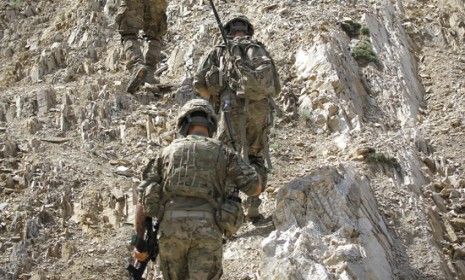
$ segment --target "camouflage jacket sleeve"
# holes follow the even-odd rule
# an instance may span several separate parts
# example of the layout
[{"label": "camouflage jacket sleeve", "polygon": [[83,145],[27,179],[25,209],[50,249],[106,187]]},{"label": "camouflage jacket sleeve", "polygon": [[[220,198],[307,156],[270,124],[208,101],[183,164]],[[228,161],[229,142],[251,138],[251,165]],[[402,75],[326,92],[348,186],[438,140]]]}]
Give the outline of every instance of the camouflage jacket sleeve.
[{"label": "camouflage jacket sleeve", "polygon": [[254,194],[256,190],[256,187],[259,183],[259,178],[257,173],[255,169],[242,160],[238,154],[234,152],[229,150],[228,155],[229,160],[227,170],[227,176],[241,191],[250,196]]},{"label": "camouflage jacket sleeve", "polygon": [[219,61],[218,52],[215,48],[205,55],[203,56],[195,74],[194,79],[193,85],[196,90],[203,89],[201,88],[207,89],[207,84],[206,77],[207,73],[211,68],[213,66],[219,67]]},{"label": "camouflage jacket sleeve", "polygon": [[217,46],[207,54],[203,57],[194,76],[193,86],[197,92],[206,91],[210,94],[210,103],[215,104],[219,99],[219,95],[225,85],[222,81],[222,72],[220,64],[220,58],[224,47],[220,46]]},{"label": "camouflage jacket sleeve", "polygon": [[139,201],[144,207],[144,211],[145,215],[152,217],[159,217],[163,208],[162,202],[163,192],[163,161],[162,154],[160,154],[150,161],[143,172],[142,176],[143,180],[138,187]]}]

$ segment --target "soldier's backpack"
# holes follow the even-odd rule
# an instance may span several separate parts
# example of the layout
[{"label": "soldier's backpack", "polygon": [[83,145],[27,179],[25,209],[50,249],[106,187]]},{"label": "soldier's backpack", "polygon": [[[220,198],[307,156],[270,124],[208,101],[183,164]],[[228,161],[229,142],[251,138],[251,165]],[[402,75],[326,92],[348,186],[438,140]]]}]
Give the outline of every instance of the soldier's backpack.
[{"label": "soldier's backpack", "polygon": [[250,100],[261,100],[268,97],[276,96],[281,90],[280,84],[273,60],[262,44],[258,41],[249,39],[247,37],[231,40],[229,46],[230,52],[225,52],[228,81],[230,86],[238,95]]}]

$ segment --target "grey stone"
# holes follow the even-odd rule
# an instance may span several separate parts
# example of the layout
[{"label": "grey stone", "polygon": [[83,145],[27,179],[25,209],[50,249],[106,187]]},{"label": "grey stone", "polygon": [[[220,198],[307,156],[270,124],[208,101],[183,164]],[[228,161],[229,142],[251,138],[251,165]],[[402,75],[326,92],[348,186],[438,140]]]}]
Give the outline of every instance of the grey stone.
[{"label": "grey stone", "polygon": [[438,208],[441,212],[447,212],[447,210],[446,205],[444,200],[441,196],[441,195],[437,193],[433,193],[432,196],[432,198],[434,202]]},{"label": "grey stone", "polygon": [[31,117],[27,122],[27,127],[28,131],[30,134],[34,134],[42,129],[42,125],[38,118],[34,117]]},{"label": "grey stone", "polygon": [[0,211],[4,211],[6,208],[7,210],[7,208],[9,204],[7,202],[3,202],[1,203],[0,204]]},{"label": "grey stone", "polygon": [[7,158],[12,157],[16,157],[19,151],[19,149],[17,143],[8,139],[4,139],[4,141],[0,142],[0,157]]},{"label": "grey stone", "polygon": [[30,270],[32,265],[31,260],[28,253],[26,242],[22,241],[14,245],[10,256],[9,271],[13,274],[13,278],[11,279],[19,279],[17,278],[20,274],[24,273],[28,273]]},{"label": "grey stone", "polygon": [[50,109],[55,106],[56,102],[56,98],[53,89],[49,88],[45,88],[40,90],[36,92],[36,96],[38,109],[38,116],[43,116],[47,114],[49,110]]},{"label": "grey stone", "polygon": [[39,227],[38,218],[34,218],[27,220],[25,224],[23,234],[23,240],[36,238],[39,234]]},{"label": "grey stone", "polygon": [[64,103],[61,106],[60,123],[60,127],[61,131],[65,132],[66,131],[73,127],[77,122],[76,116],[75,116],[74,112],[71,107]]},{"label": "grey stone", "polygon": [[[276,208],[273,218],[276,229],[261,243],[265,254],[262,263],[262,279],[295,279],[296,275],[301,275],[300,279],[331,279],[341,277],[345,274],[353,275],[356,279],[393,279],[392,253],[389,249],[393,244],[392,237],[388,231],[383,219],[378,210],[377,203],[367,182],[359,177],[350,167],[323,167],[302,178],[298,178],[279,190],[276,199]],[[362,258],[360,251],[366,252],[366,256]],[[355,238],[351,237],[354,231],[358,233]]]}]

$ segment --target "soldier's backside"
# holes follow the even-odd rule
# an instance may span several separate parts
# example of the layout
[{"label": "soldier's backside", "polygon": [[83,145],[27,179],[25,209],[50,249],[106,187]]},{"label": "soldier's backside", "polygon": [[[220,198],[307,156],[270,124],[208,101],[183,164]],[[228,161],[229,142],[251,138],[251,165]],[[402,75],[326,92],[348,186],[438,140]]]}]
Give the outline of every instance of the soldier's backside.
[{"label": "soldier's backside", "polygon": [[156,183],[139,191],[142,197],[146,215],[156,217],[161,220],[159,241],[160,247],[160,264],[164,279],[219,279],[222,273],[222,231],[219,227],[215,218],[216,212],[229,191],[225,189],[225,180],[232,180],[239,189],[247,194],[253,194],[258,183],[258,176],[254,169],[243,162],[237,154],[224,147],[219,141],[201,136],[189,135],[185,138],[177,139],[162,151],[158,157],[149,164],[144,175],[144,181]]}]

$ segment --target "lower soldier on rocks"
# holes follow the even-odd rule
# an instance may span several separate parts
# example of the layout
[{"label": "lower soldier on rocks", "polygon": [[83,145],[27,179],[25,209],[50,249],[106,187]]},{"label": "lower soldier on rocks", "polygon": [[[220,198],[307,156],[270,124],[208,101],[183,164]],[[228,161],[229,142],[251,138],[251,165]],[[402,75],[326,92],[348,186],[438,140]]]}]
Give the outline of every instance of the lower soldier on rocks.
[{"label": "lower soldier on rocks", "polygon": [[[157,65],[161,58],[162,38],[167,31],[167,18],[166,14],[167,4],[167,0],[122,0],[116,18],[116,22],[124,47],[124,51],[128,61],[126,68],[133,72],[126,89],[128,93],[134,93],[139,87],[145,83],[155,83],[154,73]],[[147,42],[147,47],[144,55],[142,52],[142,43],[138,36],[141,29],[144,33],[144,37]]]},{"label": "lower soldier on rocks", "polygon": [[[262,190],[260,178],[254,169],[243,161],[238,154],[223,145],[220,141],[210,138],[216,130],[217,120],[211,104],[202,99],[194,99],[185,104],[182,108],[177,121],[178,132],[185,138],[177,139],[161,151],[158,156],[147,165],[143,175],[143,181],[139,187],[139,203],[136,210],[136,230],[139,236],[144,232],[143,221],[146,216],[155,217],[161,222],[159,232],[160,267],[165,280],[190,279],[196,280],[219,279],[222,274],[222,236],[236,230],[241,221],[236,220],[243,215],[240,203],[236,203],[227,195],[232,191],[227,189],[226,180],[232,181],[244,193],[251,196],[258,196]],[[137,260],[144,261],[148,254],[135,250],[134,255]]]},{"label": "lower soldier on rocks", "polygon": [[[272,124],[272,107],[274,103],[272,97],[278,95],[281,89],[278,75],[273,60],[263,44],[253,38],[254,28],[247,18],[241,15],[233,17],[223,26],[227,37],[227,43],[218,46],[206,55],[200,65],[194,78],[194,87],[199,95],[214,104],[217,110],[223,112],[218,133],[219,139],[233,147],[237,145],[240,149],[244,159],[254,166],[261,177],[266,188],[268,170],[271,166],[268,147],[268,139],[269,129]],[[264,217],[258,211],[261,201],[258,197],[251,197],[246,200],[247,218],[255,223]],[[265,158],[268,164],[268,169],[265,165]]]}]

